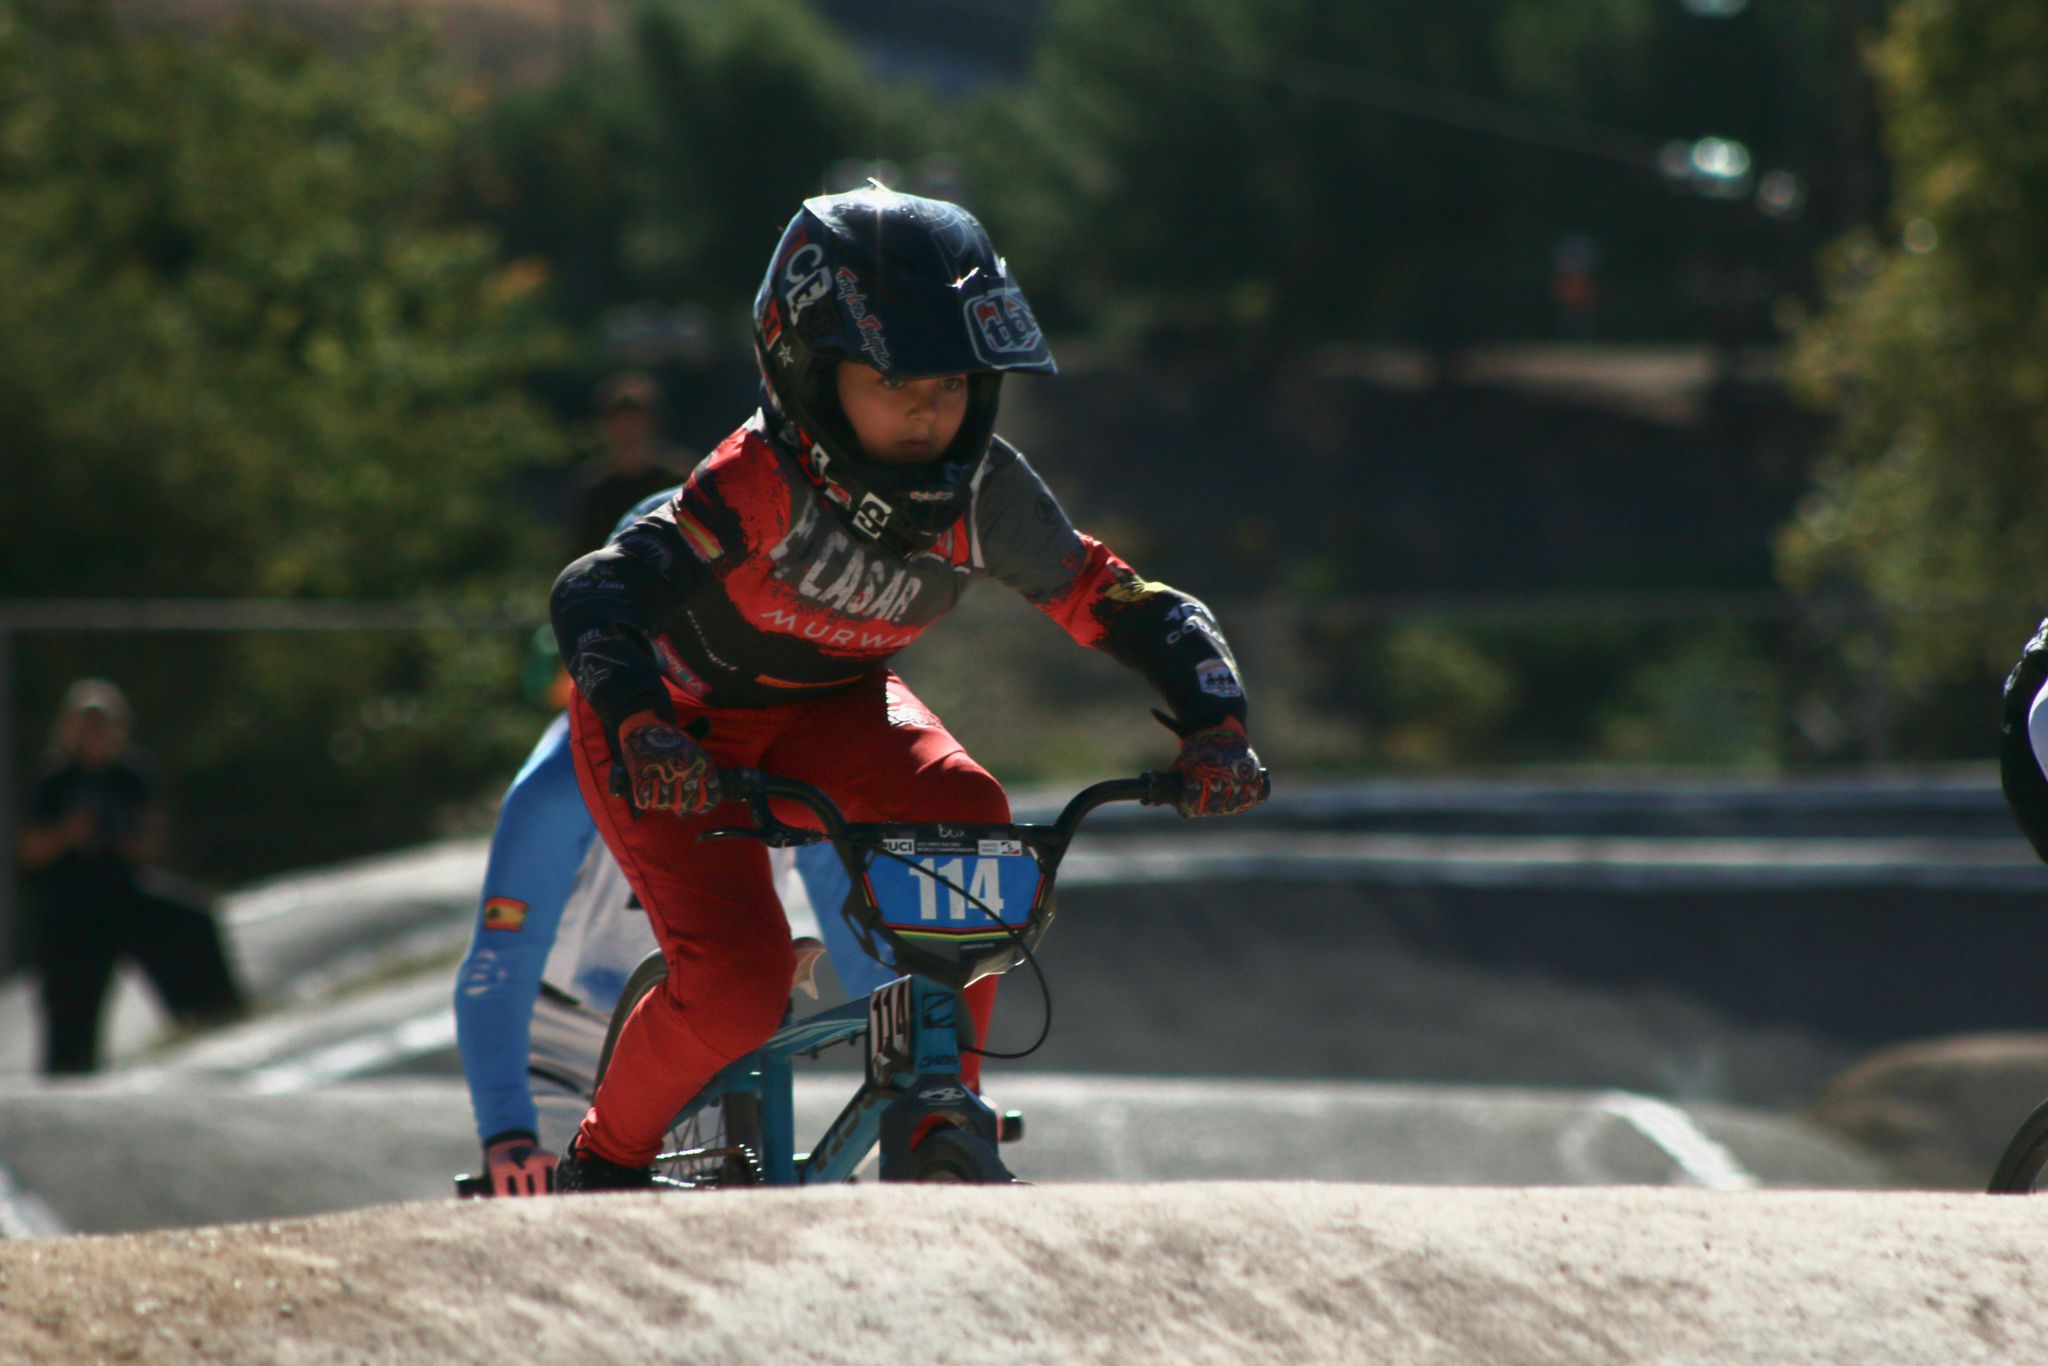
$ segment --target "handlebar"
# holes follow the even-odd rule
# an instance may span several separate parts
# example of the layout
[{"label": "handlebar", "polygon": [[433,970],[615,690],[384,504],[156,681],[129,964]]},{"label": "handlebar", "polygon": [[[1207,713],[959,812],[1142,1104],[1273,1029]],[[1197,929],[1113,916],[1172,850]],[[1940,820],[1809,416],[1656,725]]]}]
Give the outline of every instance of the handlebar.
[{"label": "handlebar", "polygon": [[[720,782],[726,796],[749,803],[755,827],[708,830],[700,839],[751,839],[776,848],[830,841],[852,882],[844,912],[865,953],[900,970],[960,988],[982,975],[1003,973],[1032,957],[1032,949],[1052,917],[1052,881],[1079,825],[1092,810],[1117,801],[1166,806],[1182,798],[1184,781],[1179,772],[1153,772],[1095,783],[1071,798],[1051,825],[923,822],[849,822],[830,795],[807,783],[737,768],[721,771]],[[930,920],[936,886],[950,888],[949,905],[972,904],[987,918],[986,930],[972,926],[932,944],[903,913],[891,918],[877,892],[874,873],[889,858],[925,880],[918,914]],[[785,824],[772,810],[771,800],[786,800],[812,813],[823,831]],[[983,901],[985,873],[1003,883],[1008,868],[1028,881],[1028,888],[1009,877],[1008,892],[988,891],[994,907]],[[958,851],[975,854],[974,871],[962,880],[962,860],[953,857],[944,873],[934,866]],[[1037,876],[1017,866],[1028,848]],[[1013,900],[1006,914],[1004,895]]]},{"label": "handlebar", "polygon": [[[727,797],[750,802],[760,829],[709,832],[705,837],[738,836],[754,838],[775,847],[816,842],[823,839],[842,844],[847,834],[847,822],[832,797],[806,782],[769,775],[753,769],[734,768],[720,771],[720,783]],[[1064,847],[1087,814],[1105,805],[1130,800],[1146,806],[1175,805],[1184,793],[1183,775],[1170,771],[1148,771],[1136,777],[1106,780],[1089,786],[1071,798],[1049,829],[1048,841]],[[819,819],[823,834],[788,826],[772,815],[767,803],[770,799],[787,800],[804,807]],[[1270,794],[1270,776],[1261,769],[1261,799]]]},{"label": "handlebar", "polygon": [[[809,810],[818,817],[823,828],[823,838],[837,842],[845,837],[846,823],[835,802],[821,790],[801,781],[772,776],[754,769],[730,768],[719,772],[720,787],[727,798],[748,801],[763,829],[758,832],[733,832],[759,837],[771,844],[815,842],[820,836],[815,832],[793,829],[774,817],[767,807],[768,800],[773,798],[791,801]],[[785,835],[796,837],[788,840],[772,837]],[[711,831],[707,838],[725,833]]]},{"label": "handlebar", "polygon": [[[823,830],[822,838],[838,843],[845,839],[848,825],[833,798],[810,784],[749,769],[721,770],[720,783],[728,797],[749,801],[762,828],[748,834],[772,844],[813,842],[821,837],[815,832],[791,829],[773,816],[766,806],[769,799],[788,800],[816,815]],[[1053,841],[1064,845],[1087,814],[1101,806],[1120,801],[1135,801],[1145,805],[1170,805],[1180,798],[1182,776],[1170,772],[1148,772],[1138,777],[1103,781],[1086,788],[1069,801],[1051,828]]]}]

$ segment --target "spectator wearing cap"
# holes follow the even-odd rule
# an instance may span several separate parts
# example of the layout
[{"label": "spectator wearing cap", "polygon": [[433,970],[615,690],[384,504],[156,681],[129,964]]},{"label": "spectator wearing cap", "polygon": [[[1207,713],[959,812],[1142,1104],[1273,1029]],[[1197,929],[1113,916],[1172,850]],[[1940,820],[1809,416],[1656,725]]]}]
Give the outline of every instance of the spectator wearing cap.
[{"label": "spectator wearing cap", "polygon": [[665,443],[660,434],[660,394],[654,379],[641,372],[629,372],[610,377],[597,391],[598,423],[604,450],[577,471],[571,554],[578,557],[607,543],[620,517],[650,494],[679,484],[689,473],[695,459]]},{"label": "spectator wearing cap", "polygon": [[43,1071],[52,1074],[84,1073],[98,1067],[101,1018],[113,968],[124,958],[140,966],[168,1014],[182,1026],[197,1026],[239,1016],[246,1008],[209,906],[197,890],[158,869],[167,824],[151,763],[129,740],[132,713],[121,689],[101,679],[74,682],[63,699],[19,842],[19,861],[37,895],[30,942],[44,1025]]}]

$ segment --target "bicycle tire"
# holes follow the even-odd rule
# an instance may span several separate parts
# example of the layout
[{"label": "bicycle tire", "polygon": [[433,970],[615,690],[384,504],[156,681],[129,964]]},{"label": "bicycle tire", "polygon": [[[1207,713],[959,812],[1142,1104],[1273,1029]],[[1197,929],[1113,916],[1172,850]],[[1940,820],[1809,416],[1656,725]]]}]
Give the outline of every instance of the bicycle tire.
[{"label": "bicycle tire", "polygon": [[2029,1114],[2016,1131],[1996,1165],[1988,1187],[1990,1194],[2031,1194],[2036,1192],[2044,1170],[2048,1165],[2048,1101],[2043,1101]]},{"label": "bicycle tire", "polygon": [[[720,1097],[676,1118],[666,1133],[654,1166],[657,1183],[667,1187],[704,1188],[760,1184],[761,1179],[760,1154],[762,1149],[759,1097],[744,1092]],[[630,975],[611,1016],[599,1058],[593,1089],[601,1084],[627,1018],[647,994],[665,988],[666,962],[657,950],[641,960]]]},{"label": "bicycle tire", "polygon": [[1018,1180],[1007,1168],[993,1147],[977,1135],[960,1128],[947,1127],[938,1129],[926,1136],[910,1154],[908,1169],[910,1181],[986,1184],[1013,1184]]}]

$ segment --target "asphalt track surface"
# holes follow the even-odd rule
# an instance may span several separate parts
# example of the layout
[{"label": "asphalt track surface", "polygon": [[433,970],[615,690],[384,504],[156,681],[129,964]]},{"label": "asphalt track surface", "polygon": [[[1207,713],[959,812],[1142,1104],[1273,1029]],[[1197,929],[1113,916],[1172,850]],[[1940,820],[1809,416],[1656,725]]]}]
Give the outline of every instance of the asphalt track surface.
[{"label": "asphalt track surface", "polygon": [[[1883,1166],[1848,1145],[1799,1122],[1713,1104],[1682,1107],[1637,1093],[1036,1075],[1010,1078],[990,1099],[1026,1114],[1026,1137],[1003,1151],[1014,1172],[1036,1183],[1296,1180],[1447,1185],[1668,1185],[1730,1190],[1782,1187],[1877,1188],[1892,1184]],[[0,1151],[8,1154],[14,1225],[22,1233],[109,1233],[332,1212],[374,1203],[449,1197],[452,1177],[476,1162],[463,1088],[448,1081],[367,1081],[280,1095],[158,1077],[167,1090],[116,1082],[0,1092]],[[798,1087],[799,1133],[818,1134],[854,1088],[851,1073],[805,1076]]]}]

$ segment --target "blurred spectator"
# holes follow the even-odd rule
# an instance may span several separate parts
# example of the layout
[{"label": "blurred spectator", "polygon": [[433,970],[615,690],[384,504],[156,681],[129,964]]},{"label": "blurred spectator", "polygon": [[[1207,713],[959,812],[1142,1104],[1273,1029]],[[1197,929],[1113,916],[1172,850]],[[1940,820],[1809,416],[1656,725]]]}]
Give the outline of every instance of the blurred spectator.
[{"label": "blurred spectator", "polygon": [[577,472],[570,555],[575,558],[606,544],[621,516],[650,494],[679,484],[690,472],[694,458],[665,444],[659,433],[659,389],[650,375],[629,371],[606,380],[598,390],[599,423],[605,450]]},{"label": "blurred spectator", "polygon": [[140,965],[165,1009],[179,1025],[197,1026],[239,1016],[246,1008],[210,909],[196,890],[154,868],[164,837],[164,813],[148,757],[129,743],[130,710],[120,689],[100,679],[75,682],[65,695],[19,843],[20,862],[40,902],[31,921],[30,958],[39,976],[44,1028],[44,1071],[53,1074],[89,1072],[98,1065],[99,1036],[106,993],[116,961],[126,957]]}]

